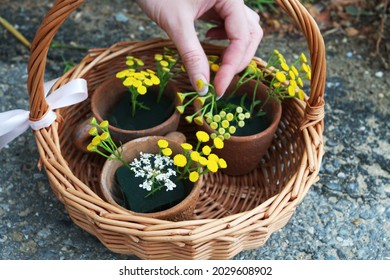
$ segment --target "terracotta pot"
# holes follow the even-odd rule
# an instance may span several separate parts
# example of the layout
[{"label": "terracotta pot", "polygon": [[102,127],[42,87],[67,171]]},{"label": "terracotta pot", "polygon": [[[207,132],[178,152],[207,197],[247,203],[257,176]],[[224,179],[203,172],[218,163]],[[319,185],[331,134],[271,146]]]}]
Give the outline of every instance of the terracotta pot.
[{"label": "terracotta pot", "polygon": [[[272,142],[275,133],[279,124],[282,112],[282,107],[280,103],[270,98],[267,103],[263,108],[266,113],[266,115],[260,118],[267,118],[269,125],[266,129],[256,134],[245,136],[231,136],[230,139],[224,141],[225,143],[224,148],[220,150],[216,150],[215,153],[226,160],[227,168],[220,171],[228,175],[237,176],[245,174],[250,172],[256,168]],[[255,81],[251,81],[241,86],[239,90],[236,92],[236,96],[241,96],[246,93],[248,94],[248,98],[252,98],[253,89],[255,85]],[[267,89],[269,89],[263,84],[259,84],[256,94],[256,99],[263,101],[268,97]],[[224,96],[226,98],[233,89],[237,79],[234,79],[232,83],[229,87]],[[215,132],[204,120],[203,129],[210,133]],[[200,108],[198,104],[195,104],[195,110],[199,110]]]},{"label": "terracotta pot", "polygon": [[[152,127],[138,130],[131,130],[119,128],[110,123],[109,129],[113,140],[117,143],[125,143],[131,140],[142,137],[155,135],[156,136],[164,135],[172,131],[176,131],[178,127],[180,119],[180,114],[174,108],[180,104],[180,102],[176,95],[178,90],[174,83],[169,82],[164,93],[165,96],[172,100],[172,109],[172,115],[167,119],[161,123]],[[113,109],[123,99],[125,94],[130,94],[125,86],[122,85],[122,81],[117,78],[112,78],[102,83],[95,91],[91,98],[91,110],[94,117],[95,117],[99,123],[108,118]],[[76,127],[73,132],[73,142],[78,149],[82,151],[87,152],[86,148],[91,139],[88,132],[91,127],[89,118]],[[131,104],[128,105],[129,122],[132,122],[131,109]],[[149,111],[152,118],[154,114],[158,114],[161,112],[155,112]],[[146,93],[150,95],[155,93]]]},{"label": "terracotta pot", "polygon": [[[187,220],[193,218],[193,213],[200,194],[200,189],[203,183],[203,178],[201,175],[197,183],[192,183],[192,189],[184,200],[170,208],[162,211],[151,213],[140,213],[129,210],[120,205],[123,196],[115,179],[115,174],[118,168],[122,166],[122,163],[118,161],[107,160],[104,165],[101,173],[100,182],[100,191],[104,199],[108,202],[130,213],[147,217],[175,221]],[[173,152],[174,155],[183,151],[180,144],[186,141],[184,135],[178,132],[169,133],[166,137],[160,136],[151,136],[139,138],[126,143],[123,147],[123,157],[127,162],[131,162],[140,155],[140,152],[151,153],[158,153],[159,149],[156,142],[160,139],[166,139],[169,143],[169,145]],[[133,188],[139,188],[139,185],[134,185]],[[162,190],[160,191],[164,192],[167,190]]]}]

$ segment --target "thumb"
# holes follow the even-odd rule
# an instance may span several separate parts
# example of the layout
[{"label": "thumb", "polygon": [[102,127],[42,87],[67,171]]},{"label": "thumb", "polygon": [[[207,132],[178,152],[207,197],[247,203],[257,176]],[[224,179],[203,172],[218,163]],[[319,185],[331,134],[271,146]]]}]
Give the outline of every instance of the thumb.
[{"label": "thumb", "polygon": [[184,24],[177,25],[167,33],[175,45],[179,53],[184,65],[187,72],[192,85],[197,92],[201,95],[205,95],[208,91],[208,86],[205,84],[209,82],[210,73],[208,60],[203,48],[197,36],[195,28],[192,21]]}]

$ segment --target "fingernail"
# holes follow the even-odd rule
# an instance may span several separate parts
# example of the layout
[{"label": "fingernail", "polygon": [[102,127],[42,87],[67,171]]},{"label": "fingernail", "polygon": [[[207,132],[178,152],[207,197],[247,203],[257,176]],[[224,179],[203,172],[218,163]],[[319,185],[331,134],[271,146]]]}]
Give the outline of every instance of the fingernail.
[{"label": "fingernail", "polygon": [[206,80],[203,75],[200,75],[196,77],[195,83],[196,91],[197,91],[199,95],[203,96],[207,94],[208,92],[208,88]]},{"label": "fingernail", "polygon": [[222,95],[216,96],[216,100],[218,101],[219,100],[223,97],[223,93]]}]

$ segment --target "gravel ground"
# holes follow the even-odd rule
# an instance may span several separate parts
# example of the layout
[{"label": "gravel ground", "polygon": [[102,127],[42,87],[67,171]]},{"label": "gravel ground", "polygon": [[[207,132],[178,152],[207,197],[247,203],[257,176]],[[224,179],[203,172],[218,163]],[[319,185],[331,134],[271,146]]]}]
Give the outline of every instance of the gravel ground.
[{"label": "gravel ground", "polygon": [[[390,259],[390,146],[389,111],[390,105],[389,74],[370,54],[371,49],[364,38],[347,38],[340,31],[326,36],[328,69],[326,91],[326,114],[325,127],[326,152],[320,174],[320,181],[313,186],[285,228],[273,234],[263,247],[238,254],[234,259]],[[74,225],[60,202],[54,197],[44,172],[39,172],[36,166],[38,157],[36,145],[31,133],[25,133],[0,152],[0,259],[137,259],[133,256],[121,255],[110,252],[94,237]],[[74,44],[88,48],[109,46],[117,41],[130,40],[142,40],[166,35],[147,19],[130,0],[126,5],[118,1],[94,0],[87,3],[70,17],[61,28],[54,40],[64,44]],[[18,108],[28,109],[28,99],[26,91],[28,51],[0,26],[0,112]],[[40,21],[49,8],[51,1],[18,1],[2,0],[0,4],[0,14],[14,24],[31,41]],[[276,47],[288,56],[306,49],[305,40],[297,37],[281,38],[275,35],[264,38],[257,55],[265,57]],[[62,61],[63,57],[77,63],[86,52],[67,48],[52,48],[48,56],[46,80],[59,76],[64,66]],[[199,31],[204,31],[204,26],[199,26]]]}]

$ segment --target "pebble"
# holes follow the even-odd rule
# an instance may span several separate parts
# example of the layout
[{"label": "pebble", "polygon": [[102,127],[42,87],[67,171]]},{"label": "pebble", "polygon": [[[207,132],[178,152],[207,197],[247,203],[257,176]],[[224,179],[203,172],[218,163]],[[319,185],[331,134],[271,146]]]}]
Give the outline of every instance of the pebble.
[{"label": "pebble", "polygon": [[336,182],[330,182],[325,185],[326,187],[327,188],[334,191],[341,191],[342,189],[340,185],[341,184],[339,184]]},{"label": "pebble", "polygon": [[127,22],[129,19],[126,15],[121,12],[117,13],[116,12],[115,17],[116,21],[121,22]]},{"label": "pebble", "polygon": [[375,73],[375,76],[378,78],[382,78],[384,76],[384,72],[380,71],[379,71]]}]

